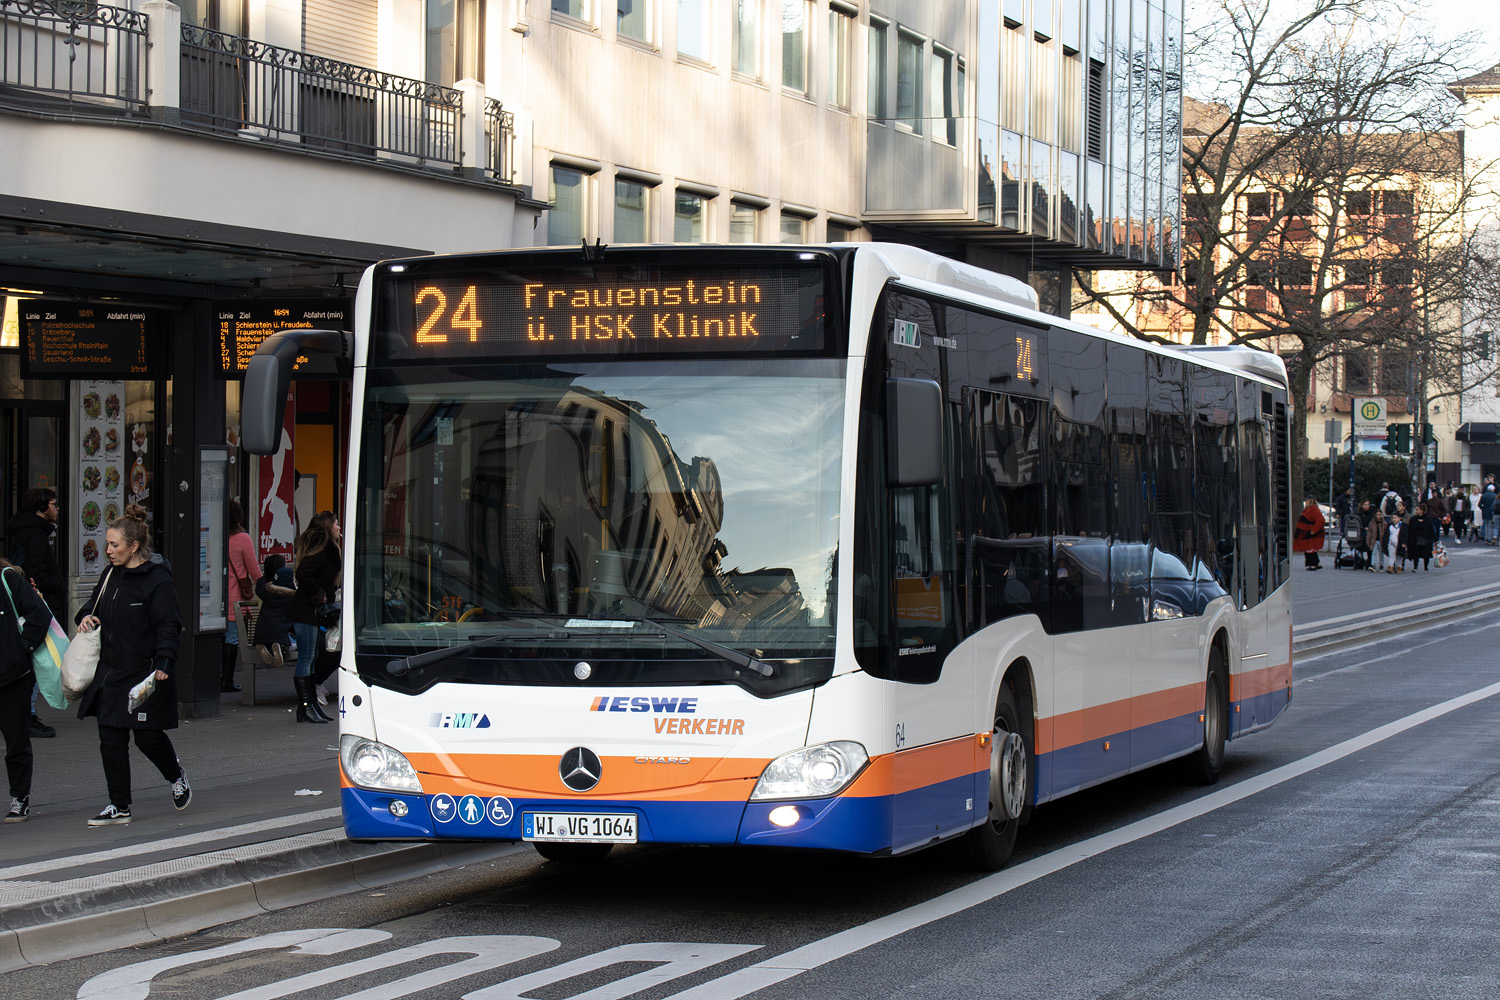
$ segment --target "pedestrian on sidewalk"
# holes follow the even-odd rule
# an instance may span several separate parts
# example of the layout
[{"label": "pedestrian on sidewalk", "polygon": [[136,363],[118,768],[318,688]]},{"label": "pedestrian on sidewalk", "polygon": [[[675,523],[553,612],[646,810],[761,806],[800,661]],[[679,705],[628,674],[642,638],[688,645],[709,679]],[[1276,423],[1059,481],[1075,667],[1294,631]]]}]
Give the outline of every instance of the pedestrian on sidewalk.
[{"label": "pedestrian on sidewalk", "polygon": [[[284,573],[286,562],[283,556],[273,553],[265,558],[262,567],[263,573],[254,587],[261,602],[252,639],[266,664],[278,667],[284,666],[286,652],[293,648],[291,641],[290,605],[295,592],[288,573]],[[282,575],[288,575],[286,582],[281,579]]]},{"label": "pedestrian on sidewalk", "polygon": [[1304,553],[1306,570],[1316,570],[1321,567],[1319,552],[1325,543],[1325,519],[1319,507],[1313,499],[1309,498],[1305,501],[1305,507],[1298,519],[1294,532],[1293,550]]},{"label": "pedestrian on sidewalk", "polygon": [[1483,491],[1478,502],[1478,508],[1482,515],[1483,523],[1483,529],[1482,536],[1486,544],[1495,545],[1497,536],[1496,526],[1500,526],[1500,512],[1496,508],[1496,502],[1497,496],[1493,476],[1488,476]]},{"label": "pedestrian on sidewalk", "polygon": [[1369,541],[1369,528],[1374,518],[1374,510],[1369,500],[1361,501],[1356,513],[1359,521],[1359,534],[1353,546],[1355,554],[1354,570],[1370,568],[1372,559],[1372,547]]},{"label": "pedestrian on sidewalk", "polygon": [[[49,488],[32,488],[23,494],[17,511],[7,524],[6,529],[11,563],[28,577],[54,617],[60,622],[67,618],[66,577],[54,553],[54,538],[60,509],[56,492]],[[32,737],[54,738],[57,730],[43,722],[36,711],[37,691],[34,684],[30,698],[30,724]]]},{"label": "pedestrian on sidewalk", "polygon": [[318,614],[320,608],[336,599],[341,578],[342,558],[340,547],[341,531],[337,518],[332,512],[323,511],[313,517],[298,540],[294,571],[296,586],[289,613],[298,648],[298,654],[293,680],[299,703],[296,715],[296,722],[326,723],[333,720],[320,710],[315,695],[315,668],[323,649],[323,630],[319,627]]},{"label": "pedestrian on sidewalk", "polygon": [[[0,558],[0,571],[9,599],[0,600],[0,731],[6,746],[5,760],[11,802],[3,821],[8,824],[29,819],[33,763],[30,700],[34,684],[31,653],[45,641],[51,619],[48,609],[25,575],[7,560]],[[26,619],[24,628],[18,627],[15,616]]]},{"label": "pedestrian on sidewalk", "polygon": [[1426,504],[1418,503],[1414,512],[1408,522],[1406,547],[1414,572],[1419,561],[1424,572],[1430,571],[1430,563],[1438,535],[1436,522],[1430,513]]},{"label": "pedestrian on sidewalk", "polygon": [[1402,561],[1404,556],[1405,549],[1402,537],[1404,533],[1403,519],[1396,515],[1390,515],[1387,519],[1386,550],[1388,564],[1385,571],[1389,573],[1401,573],[1403,569]]},{"label": "pedestrian on sidewalk", "polygon": [[1467,530],[1470,512],[1467,494],[1461,488],[1450,491],[1448,500],[1453,536],[1455,544],[1462,544]]},{"label": "pedestrian on sidewalk", "polygon": [[[94,679],[80,700],[78,718],[97,717],[103,768],[110,801],[87,825],[96,826],[127,824],[132,820],[129,744],[133,732],[136,746],[171,785],[174,808],[186,809],[193,795],[167,732],[179,723],[174,675],[181,626],[173,577],[165,563],[152,560],[145,509],[133,503],[107,528],[105,552],[110,566],[77,616],[80,631],[102,630],[101,654]],[[137,706],[130,706],[131,690],[151,678],[155,686]]]},{"label": "pedestrian on sidewalk", "polygon": [[231,499],[228,505],[228,520],[227,559],[229,578],[228,627],[225,632],[221,653],[221,693],[241,692],[241,686],[235,682],[234,675],[239,652],[239,634],[237,626],[237,603],[251,601],[256,597],[255,585],[261,574],[261,568],[256,557],[253,541],[245,527],[242,507],[238,501]]},{"label": "pedestrian on sidewalk", "polygon": [[[1370,559],[1366,568],[1371,571],[1388,571],[1388,557],[1386,544],[1389,530],[1386,515],[1376,512],[1366,528],[1366,544],[1370,551]],[[1378,561],[1378,569],[1374,564]]]}]

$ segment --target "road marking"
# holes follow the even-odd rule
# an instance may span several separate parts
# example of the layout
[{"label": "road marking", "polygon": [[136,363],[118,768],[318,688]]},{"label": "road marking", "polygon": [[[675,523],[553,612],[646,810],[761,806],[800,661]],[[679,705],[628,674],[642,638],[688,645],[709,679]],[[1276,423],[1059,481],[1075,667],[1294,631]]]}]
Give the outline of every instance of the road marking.
[{"label": "road marking", "polygon": [[[1412,651],[1500,627],[1500,622],[1492,622],[1459,632],[1448,632],[1438,638],[1415,645],[1408,645],[1395,652],[1371,659],[1359,661],[1318,673],[1298,678],[1296,683],[1315,679],[1358,667],[1375,664],[1388,660],[1408,657]],[[1398,636],[1390,635],[1374,638],[1358,645],[1297,658],[1296,665],[1312,663],[1330,656],[1344,656],[1379,644],[1401,639],[1406,639],[1437,629],[1449,629],[1456,623],[1447,621],[1407,631]]]},{"label": "road marking", "polygon": [[150,841],[86,854],[74,855],[0,869],[0,882],[127,857],[164,852],[182,852],[186,849],[221,840],[337,818],[341,816],[341,807],[297,814],[196,833],[163,840]]},{"label": "road marking", "polygon": [[1318,752],[1184,804],[997,873],[930,900],[852,928],[670,996],[667,1000],[735,1000],[932,922],[952,916],[1042,878],[1109,851],[1162,832],[1306,774],[1452,712],[1500,694],[1499,682],[1419,711]]}]

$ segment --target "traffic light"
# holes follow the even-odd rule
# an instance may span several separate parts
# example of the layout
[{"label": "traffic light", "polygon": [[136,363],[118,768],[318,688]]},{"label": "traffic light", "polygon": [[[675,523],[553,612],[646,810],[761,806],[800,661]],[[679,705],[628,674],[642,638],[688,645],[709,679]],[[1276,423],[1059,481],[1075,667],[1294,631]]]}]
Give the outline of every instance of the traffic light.
[{"label": "traffic light", "polygon": [[1397,453],[1398,433],[1398,425],[1394,424],[1387,424],[1387,436],[1386,443],[1382,449],[1392,454]]},{"label": "traffic light", "polygon": [[1397,431],[1396,452],[1399,454],[1408,454],[1411,450],[1412,424],[1399,424],[1395,426]]}]

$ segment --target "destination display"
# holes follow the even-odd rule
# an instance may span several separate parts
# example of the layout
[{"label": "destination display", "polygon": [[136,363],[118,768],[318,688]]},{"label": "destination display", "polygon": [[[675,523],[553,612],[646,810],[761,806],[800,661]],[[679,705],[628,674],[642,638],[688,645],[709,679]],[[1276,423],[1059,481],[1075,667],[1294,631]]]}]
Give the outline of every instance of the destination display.
[{"label": "destination display", "polygon": [[[221,301],[212,304],[220,362],[219,373],[221,377],[242,377],[250,359],[259,347],[272,333],[287,329],[348,329],[349,300],[285,300]],[[301,370],[306,359],[299,358],[295,370]]]},{"label": "destination display", "polygon": [[621,355],[816,352],[826,347],[824,273],[818,264],[719,268],[649,266],[585,266],[550,272],[398,276],[385,299],[390,310],[382,353],[387,360]]},{"label": "destination display", "polygon": [[93,303],[23,300],[20,305],[21,377],[74,379],[111,377],[156,378],[154,346],[165,336],[166,325],[164,313],[135,307]]}]

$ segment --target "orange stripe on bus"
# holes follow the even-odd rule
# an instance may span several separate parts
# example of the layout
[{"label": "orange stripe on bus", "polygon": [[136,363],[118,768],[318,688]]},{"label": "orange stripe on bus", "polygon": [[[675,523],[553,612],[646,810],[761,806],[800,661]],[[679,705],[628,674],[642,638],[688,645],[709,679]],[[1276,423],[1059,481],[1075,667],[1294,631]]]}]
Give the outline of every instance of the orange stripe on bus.
[{"label": "orange stripe on bus", "polygon": [[1036,753],[1046,753],[1087,742],[1091,742],[1131,730],[1202,711],[1205,686],[1201,682],[1168,689],[1037,720]]},{"label": "orange stripe on bus", "polygon": [[1292,665],[1290,661],[1282,664],[1230,676],[1230,702],[1240,702],[1275,691],[1282,691],[1292,684]]},{"label": "orange stripe on bus", "polygon": [[561,783],[558,755],[458,754],[413,753],[406,755],[420,775],[424,791],[446,791],[451,794],[504,795],[602,799],[625,798],[650,800],[723,801],[744,801],[770,760],[749,758],[690,758],[687,763],[637,762],[636,757],[601,757],[602,776],[599,785],[585,793],[574,792]]},{"label": "orange stripe on bus", "polygon": [[980,747],[978,735],[969,735],[955,739],[873,758],[867,768],[843,794],[848,796],[871,797],[904,793],[989,769],[989,746]]}]

